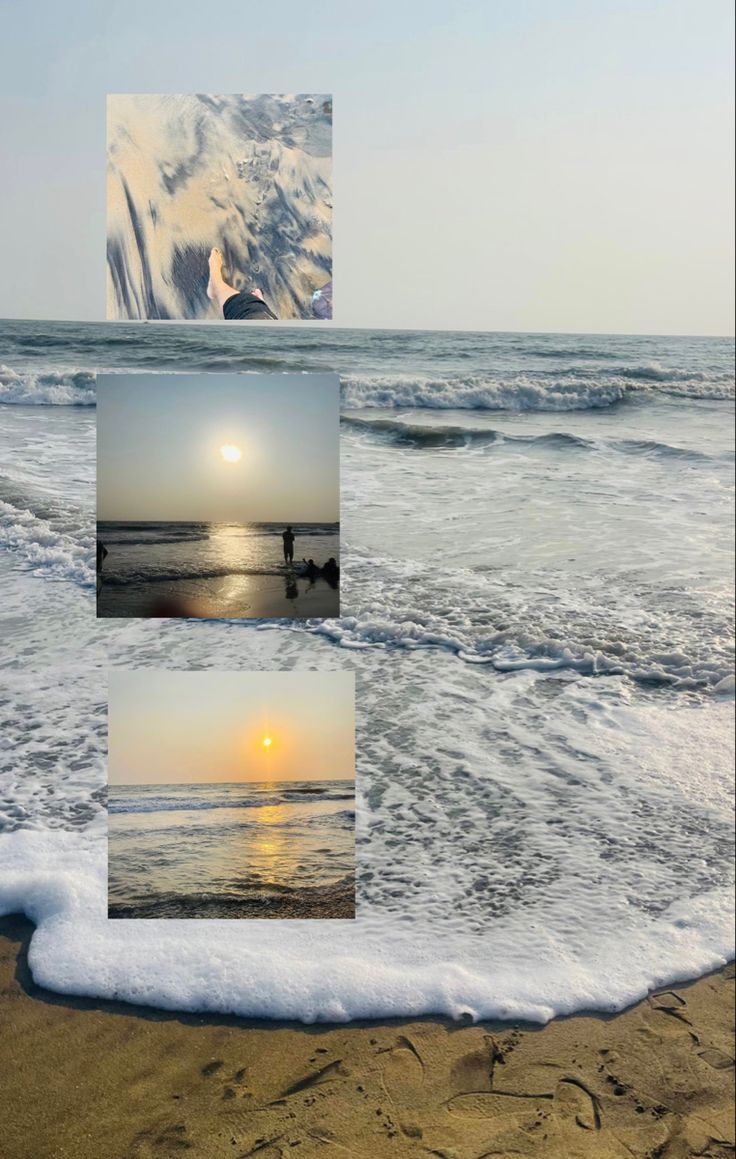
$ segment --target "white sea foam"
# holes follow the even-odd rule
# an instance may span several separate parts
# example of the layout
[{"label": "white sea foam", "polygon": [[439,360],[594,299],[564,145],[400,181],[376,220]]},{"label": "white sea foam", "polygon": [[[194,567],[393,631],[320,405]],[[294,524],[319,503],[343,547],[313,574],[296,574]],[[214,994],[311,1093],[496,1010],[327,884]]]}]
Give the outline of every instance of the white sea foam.
[{"label": "white sea foam", "polygon": [[[612,575],[603,589],[596,576],[587,584],[578,579],[574,595],[565,591],[566,578],[551,568],[520,586],[509,582],[509,575],[435,564],[409,563],[367,552],[346,552],[345,574],[360,576],[372,570],[372,577],[350,584],[341,618],[307,621],[306,630],[325,637],[347,650],[438,650],[453,654],[466,663],[489,666],[500,672],[527,670],[542,672],[566,671],[596,677],[621,674],[636,684],[724,692],[734,663],[732,628],[727,619],[698,610],[696,625],[689,621],[687,603],[659,607],[650,622],[643,622],[640,611],[642,592],[631,592]],[[273,626],[290,632],[294,628],[289,623]]]},{"label": "white sea foam", "polygon": [[720,693],[726,692],[733,662],[732,649],[726,655],[697,658],[680,652],[661,650],[654,646],[649,650],[632,642],[629,646],[615,636],[592,643],[581,640],[555,640],[540,629],[538,634],[520,627],[516,632],[505,630],[479,633],[428,615],[417,609],[398,622],[385,616],[344,617],[306,623],[307,629],[326,636],[346,649],[399,648],[410,650],[421,648],[448,650],[465,662],[490,665],[500,672],[527,670],[546,672],[566,670],[592,676],[624,674],[638,683],[671,685],[680,689],[709,688]]},{"label": "white sea foam", "polygon": [[77,525],[73,532],[54,525],[52,521],[37,517],[32,511],[20,509],[0,499],[0,544],[16,553],[26,567],[35,572],[42,571],[56,578],[76,583],[86,587],[95,584],[95,573],[92,566],[94,541],[92,529]]},{"label": "white sea foam", "polygon": [[[358,919],[343,923],[126,922],[106,921],[106,852],[104,810],[89,813],[90,788],[103,785],[103,770],[87,756],[86,771],[64,781],[58,771],[76,755],[71,726],[86,740],[99,723],[105,695],[94,672],[18,677],[7,767],[11,780],[23,760],[31,771],[44,751],[44,764],[30,777],[15,778],[13,796],[26,804],[15,831],[0,837],[0,912],[24,912],[37,924],[29,959],[36,982],[58,992],[114,998],[161,1007],[313,1021],[430,1013],[544,1020],[583,1008],[617,1010],[657,985],[692,977],[724,962],[732,953],[731,897],[722,870],[732,804],[730,704],[642,706],[618,680],[559,680],[553,695],[546,678],[528,671],[488,681],[468,670],[416,653],[400,675],[390,661],[365,667],[361,706]],[[209,625],[206,643],[179,631],[179,640],[209,653],[217,637],[228,652],[227,625]],[[81,831],[47,830],[48,820],[74,818],[76,807],[87,807]],[[20,706],[42,731],[21,727]],[[303,658],[308,659],[310,638],[300,634]],[[405,696],[407,679],[416,695]]]},{"label": "white sea foam", "polygon": [[61,372],[50,370],[34,372],[29,371],[19,372],[0,363],[0,403],[12,403],[25,405],[58,406],[94,406],[96,401],[95,373],[84,370],[72,370]]},{"label": "white sea foam", "polygon": [[544,1021],[582,1008],[617,1011],[664,982],[688,979],[725,963],[733,951],[728,931],[728,891],[714,891],[686,904],[675,904],[653,922],[625,918],[626,902],[619,901],[616,932],[607,931],[606,913],[598,929],[590,926],[591,912],[576,930],[573,915],[560,906],[558,931],[517,920],[501,923],[483,939],[459,939],[440,930],[385,928],[370,921],[320,922],[106,921],[105,843],[102,836],[22,832],[0,836],[0,913],[24,912],[36,925],[28,959],[36,983],[56,992],[117,1000],[168,1009],[300,1020],[306,1022],[430,1014]]}]

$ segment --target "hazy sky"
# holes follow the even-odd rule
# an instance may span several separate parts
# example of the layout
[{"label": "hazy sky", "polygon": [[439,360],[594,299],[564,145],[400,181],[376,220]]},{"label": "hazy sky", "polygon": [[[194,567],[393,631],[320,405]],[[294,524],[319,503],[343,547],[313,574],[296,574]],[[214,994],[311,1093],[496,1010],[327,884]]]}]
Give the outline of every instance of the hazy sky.
[{"label": "hazy sky", "polygon": [[[164,375],[101,375],[97,388],[97,515],[100,520],[238,521],[329,522],[339,520],[339,446],[338,379],[331,375],[276,375],[226,374]],[[242,455],[238,461],[227,461],[220,452],[222,447],[235,447]]]},{"label": "hazy sky", "polygon": [[[109,783],[114,784],[238,781],[354,779],[354,678],[352,673],[333,671],[230,673],[144,670],[109,672]],[[267,737],[273,742],[267,747],[262,743]]]},{"label": "hazy sky", "polygon": [[727,334],[733,329],[732,132],[733,0],[377,0],[368,5],[291,0],[255,8],[238,0],[221,0],[214,8],[193,0],[130,0],[121,6],[93,0],[4,0],[0,120],[0,248],[5,276],[0,284],[0,317],[105,318],[105,93],[110,92],[330,92],[334,93],[335,321],[338,325],[416,328]]}]

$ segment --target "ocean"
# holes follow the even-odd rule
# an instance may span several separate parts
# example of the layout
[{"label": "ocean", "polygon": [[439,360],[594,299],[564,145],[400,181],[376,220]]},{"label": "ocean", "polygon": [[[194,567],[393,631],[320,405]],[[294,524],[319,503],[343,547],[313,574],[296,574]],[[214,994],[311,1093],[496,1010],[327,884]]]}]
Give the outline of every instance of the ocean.
[{"label": "ocean", "polygon": [[336,780],[296,782],[212,783],[145,785],[110,785],[108,792],[108,917],[127,919],[300,919],[353,917],[355,868],[354,841],[355,803],[353,782]]},{"label": "ocean", "polygon": [[339,561],[339,528],[337,524],[293,524],[295,565],[285,565],[282,542],[283,523],[97,522],[97,535],[108,551],[97,587],[97,615],[115,617],[190,615],[205,617],[250,617],[283,616],[291,618],[334,617],[339,615],[339,584],[319,576],[311,579],[302,575],[302,560],[314,559],[320,567],[331,557]]},{"label": "ocean", "polygon": [[[733,957],[732,824],[734,346],[728,339],[371,331],[207,326],[6,322],[0,328],[0,539],[3,543],[3,747],[0,751],[0,910],[25,912],[36,924],[29,960],[36,982],[58,992],[110,997],[169,1008],[324,1021],[426,1014],[537,1020],[581,1010],[616,1011],[658,985],[695,977]],[[106,921],[106,669],[143,667],[204,669],[350,669],[356,676],[358,777],[356,785],[357,919],[342,922]],[[341,617],[322,620],[97,620],[94,613],[94,411],[96,370],[338,371],[342,385]]]}]

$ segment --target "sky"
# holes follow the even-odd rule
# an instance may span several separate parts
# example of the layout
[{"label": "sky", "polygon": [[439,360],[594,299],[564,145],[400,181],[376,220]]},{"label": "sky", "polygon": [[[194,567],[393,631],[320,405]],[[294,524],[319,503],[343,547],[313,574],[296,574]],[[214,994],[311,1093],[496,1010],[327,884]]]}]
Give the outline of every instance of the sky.
[{"label": "sky", "polygon": [[99,376],[97,384],[97,515],[99,520],[310,522],[333,522],[339,520],[339,385],[336,375],[299,375],[203,374],[187,375],[134,374]]},{"label": "sky", "polygon": [[0,284],[0,316],[102,320],[105,314],[105,95],[109,92],[332,92],[334,99],[334,324],[394,328],[677,334],[733,333],[733,16],[731,0],[428,0],[375,0],[369,5],[289,0],[255,9],[239,0],[221,0],[214,9],[194,0],[130,0],[123,6],[88,0],[3,0],[3,69],[0,78],[0,250],[6,275]]},{"label": "sky", "polygon": [[354,779],[354,674],[340,671],[264,672],[202,672],[146,670],[110,672],[108,719],[109,741],[108,776],[110,784],[156,784],[239,781]]}]

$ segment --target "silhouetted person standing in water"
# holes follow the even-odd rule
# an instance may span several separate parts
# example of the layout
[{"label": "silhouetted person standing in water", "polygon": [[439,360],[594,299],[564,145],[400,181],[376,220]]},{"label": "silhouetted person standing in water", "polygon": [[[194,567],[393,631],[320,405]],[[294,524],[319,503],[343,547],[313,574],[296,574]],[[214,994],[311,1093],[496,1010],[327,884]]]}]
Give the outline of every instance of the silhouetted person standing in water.
[{"label": "silhouetted person standing in water", "polygon": [[289,526],[282,534],[284,558],[287,563],[293,562],[294,546],[294,541],[295,537],[291,527]]},{"label": "silhouetted person standing in water", "polygon": [[98,575],[102,572],[103,562],[108,553],[108,552],[101,540],[97,540],[97,547],[96,570]]}]

